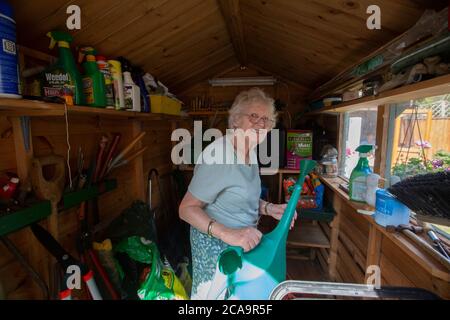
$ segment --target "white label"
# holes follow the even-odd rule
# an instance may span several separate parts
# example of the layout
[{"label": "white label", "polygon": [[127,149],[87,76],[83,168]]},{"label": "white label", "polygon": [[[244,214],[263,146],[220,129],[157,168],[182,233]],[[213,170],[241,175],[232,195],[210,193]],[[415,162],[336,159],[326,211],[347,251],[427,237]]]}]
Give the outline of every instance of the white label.
[{"label": "white label", "polygon": [[9,54],[16,55],[16,47],[15,43],[11,41],[6,39],[2,39],[3,49],[4,52]]},{"label": "white label", "polygon": [[358,177],[353,180],[352,189],[352,199],[357,201],[361,201],[363,202],[365,201],[365,197],[367,190],[366,181],[366,177]]}]

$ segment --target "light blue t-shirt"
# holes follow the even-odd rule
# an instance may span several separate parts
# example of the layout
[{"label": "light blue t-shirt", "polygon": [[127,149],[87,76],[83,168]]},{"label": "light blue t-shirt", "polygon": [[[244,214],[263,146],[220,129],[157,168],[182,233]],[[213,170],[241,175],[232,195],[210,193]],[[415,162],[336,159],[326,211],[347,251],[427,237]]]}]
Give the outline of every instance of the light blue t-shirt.
[{"label": "light blue t-shirt", "polygon": [[193,177],[187,190],[197,199],[207,204],[204,209],[209,217],[230,228],[256,227],[258,221],[259,211],[259,201],[261,193],[261,183],[255,150],[250,153],[251,165],[242,164],[210,164],[212,150],[223,150],[224,159],[236,159],[235,151],[228,137],[225,136],[211,143],[202,153],[199,158],[205,160],[203,164],[197,163],[195,168]]}]

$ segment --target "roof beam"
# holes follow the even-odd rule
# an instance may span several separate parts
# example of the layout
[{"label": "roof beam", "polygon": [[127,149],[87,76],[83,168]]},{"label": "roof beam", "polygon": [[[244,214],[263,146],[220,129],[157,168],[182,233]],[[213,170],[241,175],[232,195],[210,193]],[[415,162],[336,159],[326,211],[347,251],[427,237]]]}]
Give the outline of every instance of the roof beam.
[{"label": "roof beam", "polygon": [[234,48],[235,54],[239,63],[243,66],[247,66],[248,60],[247,52],[245,43],[244,30],[241,17],[240,6],[239,0],[217,0],[220,10],[227,26],[228,32],[232,43]]}]

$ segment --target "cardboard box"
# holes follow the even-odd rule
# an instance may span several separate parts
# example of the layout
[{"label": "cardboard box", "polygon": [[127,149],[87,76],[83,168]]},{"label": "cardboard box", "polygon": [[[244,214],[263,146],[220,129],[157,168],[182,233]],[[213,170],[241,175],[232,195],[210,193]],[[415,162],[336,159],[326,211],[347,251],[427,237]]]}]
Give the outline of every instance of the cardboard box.
[{"label": "cardboard box", "polygon": [[297,130],[288,130],[287,133],[286,163],[286,169],[300,170],[300,160],[305,159],[312,159],[313,149],[313,135],[311,131]]}]

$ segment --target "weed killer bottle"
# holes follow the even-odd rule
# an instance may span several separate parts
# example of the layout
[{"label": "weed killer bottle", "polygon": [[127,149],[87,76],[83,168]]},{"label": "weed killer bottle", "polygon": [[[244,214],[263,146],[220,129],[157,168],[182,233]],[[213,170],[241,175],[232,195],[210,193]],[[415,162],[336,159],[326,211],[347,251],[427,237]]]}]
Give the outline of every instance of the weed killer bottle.
[{"label": "weed killer bottle", "polygon": [[114,106],[116,110],[125,110],[124,90],[122,74],[122,69],[121,64],[119,61],[115,60],[108,60],[113,81],[114,95]]},{"label": "weed killer bottle", "polygon": [[141,112],[140,89],[134,82],[132,78],[131,73],[132,67],[126,59],[122,58],[123,77],[124,85],[125,109],[128,111],[132,111]]},{"label": "weed killer bottle", "polygon": [[82,78],[83,82],[83,89],[85,96],[87,105],[94,107],[106,107],[106,90],[105,79],[103,73],[99,69],[95,57],[96,51],[91,47],[80,48],[79,62],[85,61],[83,63],[84,74]]},{"label": "weed killer bottle", "polygon": [[0,76],[0,97],[11,98],[20,98],[20,88],[19,73],[16,44],[16,24],[13,18],[13,14],[11,6],[5,0],[0,0]]},{"label": "weed killer bottle", "polygon": [[110,69],[110,67],[104,56],[102,56],[98,55],[97,57],[96,55],[97,64],[100,71],[104,76],[106,89],[106,107],[109,109],[113,109],[115,108],[114,103],[114,88],[112,75]]}]

